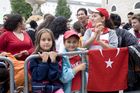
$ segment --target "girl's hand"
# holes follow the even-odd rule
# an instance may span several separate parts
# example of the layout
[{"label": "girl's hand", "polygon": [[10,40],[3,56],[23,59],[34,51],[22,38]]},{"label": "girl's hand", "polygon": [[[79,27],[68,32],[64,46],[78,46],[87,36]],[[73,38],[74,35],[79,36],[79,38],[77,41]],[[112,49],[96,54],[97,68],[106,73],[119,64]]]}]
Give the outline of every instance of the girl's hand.
[{"label": "girl's hand", "polygon": [[18,54],[14,54],[15,59],[16,58],[19,58],[23,55],[20,53],[16,53]]},{"label": "girl's hand", "polygon": [[85,70],[86,66],[86,63],[82,63],[78,65],[79,70],[81,71]]},{"label": "girl's hand", "polygon": [[48,61],[49,53],[47,52],[43,52],[42,55],[39,51],[38,53],[41,58],[42,58],[42,62],[47,62]]},{"label": "girl's hand", "polygon": [[20,52],[22,55],[29,55],[28,51],[26,50],[24,50]]},{"label": "girl's hand", "polygon": [[73,69],[75,72],[76,73],[80,71],[82,71],[86,69],[86,63],[82,63],[80,64],[73,68]]},{"label": "girl's hand", "polygon": [[103,23],[99,22],[100,23],[96,23],[95,30],[95,32],[99,35],[100,35],[104,28],[104,27]]},{"label": "girl's hand", "polygon": [[10,53],[5,52],[1,52],[0,55],[1,56],[6,56]]},{"label": "girl's hand", "polygon": [[49,52],[49,55],[52,63],[55,63],[56,61],[57,53],[53,51]]},{"label": "girl's hand", "polygon": [[95,29],[95,33],[97,33],[96,37],[96,41],[100,41],[100,36],[103,31],[104,27],[103,23],[100,22],[96,24]]},{"label": "girl's hand", "polygon": [[29,55],[28,51],[26,50],[24,50],[19,53],[14,54],[14,57],[19,58],[24,55]]}]

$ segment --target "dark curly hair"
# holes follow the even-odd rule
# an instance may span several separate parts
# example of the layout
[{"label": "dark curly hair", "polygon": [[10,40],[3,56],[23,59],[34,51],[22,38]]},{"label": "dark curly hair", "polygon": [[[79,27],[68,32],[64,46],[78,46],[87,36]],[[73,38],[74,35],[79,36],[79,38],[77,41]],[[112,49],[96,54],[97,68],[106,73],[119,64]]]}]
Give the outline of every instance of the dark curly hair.
[{"label": "dark curly hair", "polygon": [[9,18],[8,18],[4,24],[4,28],[9,31],[14,31],[18,26],[18,24],[23,22],[23,19],[21,15],[17,14],[11,14]]},{"label": "dark curly hair", "polygon": [[59,35],[64,34],[64,32],[68,30],[67,25],[67,21],[68,21],[65,17],[61,16],[59,16],[55,18],[51,24],[50,28],[54,35],[55,39],[58,39]]}]

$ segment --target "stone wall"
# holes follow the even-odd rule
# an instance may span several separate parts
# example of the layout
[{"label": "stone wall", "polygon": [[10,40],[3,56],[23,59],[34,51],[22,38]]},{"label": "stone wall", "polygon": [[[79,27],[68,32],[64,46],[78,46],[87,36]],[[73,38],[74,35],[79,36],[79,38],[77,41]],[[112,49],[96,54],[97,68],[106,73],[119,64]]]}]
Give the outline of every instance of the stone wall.
[{"label": "stone wall", "polygon": [[[108,0],[108,4],[107,5],[107,0],[102,0],[102,7],[104,7],[108,9],[109,11],[110,12],[119,14],[121,17],[123,22],[127,22],[127,13],[131,11],[135,13],[140,13],[140,9],[134,9],[136,3],[139,2],[140,2],[140,0]],[[113,5],[116,6],[116,11],[114,12],[111,11]]]}]

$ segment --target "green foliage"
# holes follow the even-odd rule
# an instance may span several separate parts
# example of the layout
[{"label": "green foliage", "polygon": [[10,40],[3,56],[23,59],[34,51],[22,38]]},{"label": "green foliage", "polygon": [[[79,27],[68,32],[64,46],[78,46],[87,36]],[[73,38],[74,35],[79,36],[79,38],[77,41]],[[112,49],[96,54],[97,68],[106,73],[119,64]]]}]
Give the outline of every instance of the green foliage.
[{"label": "green foliage", "polygon": [[29,4],[24,1],[26,0],[11,0],[12,13],[16,13],[20,14],[25,17],[26,20],[29,16],[31,16],[32,9],[30,5]]},{"label": "green foliage", "polygon": [[69,19],[71,15],[71,11],[68,4],[67,5],[67,0],[58,0],[57,7],[56,8],[56,12],[55,16],[63,16],[67,18],[68,19]]}]

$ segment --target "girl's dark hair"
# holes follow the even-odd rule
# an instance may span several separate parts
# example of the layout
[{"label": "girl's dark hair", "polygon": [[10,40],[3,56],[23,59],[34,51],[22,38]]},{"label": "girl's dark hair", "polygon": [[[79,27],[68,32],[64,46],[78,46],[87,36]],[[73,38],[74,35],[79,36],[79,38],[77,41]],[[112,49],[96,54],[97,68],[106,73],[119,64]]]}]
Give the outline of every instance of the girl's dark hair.
[{"label": "girl's dark hair", "polygon": [[19,23],[22,23],[23,19],[21,15],[17,14],[11,14],[4,24],[4,28],[9,31],[13,32],[18,26]]},{"label": "girl's dark hair", "polygon": [[46,28],[42,28],[37,34],[36,36],[35,45],[36,48],[35,49],[34,54],[37,54],[39,52],[43,52],[43,51],[40,46],[40,40],[43,33],[49,33],[50,34],[52,39],[52,43],[53,43],[51,48],[50,51],[55,51],[56,50],[55,45],[55,41],[54,36],[51,30],[50,30]]},{"label": "girl's dark hair", "polygon": [[82,24],[78,21],[73,24],[73,29],[77,32],[82,34],[83,37],[84,33],[84,29],[83,24]]},{"label": "girl's dark hair", "polygon": [[110,18],[112,21],[115,27],[118,28],[121,24],[121,17],[117,14],[111,13]]},{"label": "girl's dark hair", "polygon": [[[112,29],[114,29],[114,26],[112,21],[109,17],[109,19],[105,19],[105,24],[104,22],[105,26],[106,27]],[[104,17],[104,15],[100,13],[98,14],[102,17]]]},{"label": "girl's dark hair", "polygon": [[50,28],[54,35],[55,39],[58,39],[59,35],[64,34],[66,30],[67,31],[68,30],[67,25],[67,21],[68,21],[65,17],[61,16],[57,16],[59,17],[55,18],[51,24]]},{"label": "girl's dark hair", "polygon": [[37,32],[43,28],[50,28],[50,26],[52,22],[55,18],[53,15],[49,14],[48,13],[45,17],[44,21],[37,27]]}]

